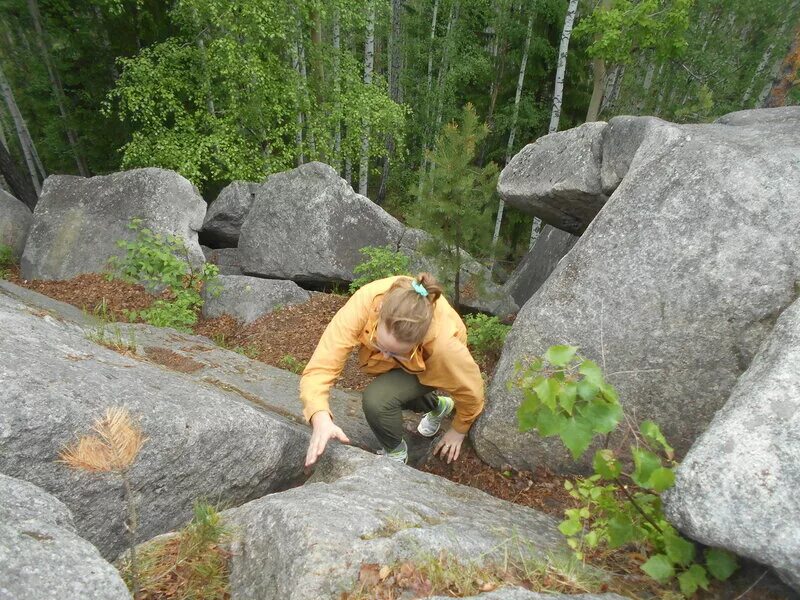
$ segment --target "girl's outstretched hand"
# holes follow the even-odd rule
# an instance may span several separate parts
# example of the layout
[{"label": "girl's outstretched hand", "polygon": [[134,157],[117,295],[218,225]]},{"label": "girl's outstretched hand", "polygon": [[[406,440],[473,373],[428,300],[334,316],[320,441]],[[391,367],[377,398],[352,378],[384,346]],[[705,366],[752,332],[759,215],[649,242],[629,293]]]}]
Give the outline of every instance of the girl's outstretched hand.
[{"label": "girl's outstretched hand", "polygon": [[308,468],[315,464],[324,451],[329,440],[334,438],[349,445],[350,441],[341,428],[334,424],[330,415],[327,411],[323,410],[314,414],[311,419],[313,430],[305,462],[305,467]]},{"label": "girl's outstretched hand", "polygon": [[460,449],[466,434],[460,433],[451,427],[442,437],[438,442],[433,453],[435,455],[441,451],[440,457],[443,461],[446,458],[448,464],[457,459],[460,453]]}]

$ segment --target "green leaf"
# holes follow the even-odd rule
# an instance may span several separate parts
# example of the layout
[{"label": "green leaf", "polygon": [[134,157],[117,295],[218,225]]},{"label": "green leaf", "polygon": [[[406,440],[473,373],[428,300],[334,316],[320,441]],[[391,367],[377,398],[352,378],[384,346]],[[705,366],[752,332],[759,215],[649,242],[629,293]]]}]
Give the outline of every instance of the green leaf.
[{"label": "green leaf", "polygon": [[650,488],[649,480],[654,471],[661,467],[661,461],[656,455],[646,450],[639,448],[632,448],[631,451],[634,459],[635,469],[632,478],[635,483],[641,487],[646,488]]},{"label": "green leaf", "polygon": [[672,487],[675,481],[675,472],[670,468],[661,467],[654,470],[649,479],[649,487],[660,493]]},{"label": "green leaf", "polygon": [[674,450],[667,442],[658,425],[654,422],[650,420],[645,420],[640,426],[640,431],[647,441],[653,445],[658,445],[662,447],[670,459],[674,456]]},{"label": "green leaf", "polygon": [[584,375],[584,380],[598,387],[600,387],[604,382],[602,371],[598,365],[593,360],[586,360],[579,366],[579,372]]},{"label": "green leaf", "polygon": [[556,410],[556,399],[559,389],[559,384],[554,379],[548,378],[543,380],[534,388],[541,402],[552,410]]},{"label": "green leaf", "polygon": [[681,591],[685,596],[690,597],[697,591],[698,587],[700,587],[707,591],[709,583],[707,576],[706,569],[702,566],[698,564],[693,564],[690,568],[678,576],[678,579]]},{"label": "green leaf", "polygon": [[566,536],[574,536],[582,530],[582,525],[579,520],[571,519],[567,519],[559,524],[558,528],[561,533]]},{"label": "green leaf", "polygon": [[598,392],[599,387],[588,381],[584,379],[577,383],[577,394],[583,401],[588,402],[594,399]]},{"label": "green leaf", "polygon": [[618,477],[621,472],[621,467],[619,462],[615,459],[613,451],[606,449],[601,449],[596,452],[593,459],[593,467],[596,473],[600,474],[603,478],[612,480]]},{"label": "green leaf", "polygon": [[587,420],[591,423],[593,431],[604,434],[613,431],[622,418],[623,414],[621,406],[617,404],[611,404],[601,401],[594,401],[582,411]]},{"label": "green leaf", "polygon": [[538,413],[536,421],[536,427],[539,434],[545,437],[552,436],[561,433],[566,424],[566,419],[562,414],[555,413],[543,405]]},{"label": "green leaf", "polygon": [[645,573],[658,582],[663,584],[669,581],[675,574],[673,566],[668,557],[662,554],[656,554],[640,567]]},{"label": "green leaf", "polygon": [[529,395],[521,404],[517,410],[517,418],[520,431],[525,432],[535,427],[540,403],[534,395]]},{"label": "green leaf", "polygon": [[738,567],[738,563],[735,555],[725,550],[716,548],[711,548],[706,551],[706,564],[710,573],[717,579],[721,581],[726,581]]},{"label": "green leaf", "polygon": [[619,514],[609,519],[608,524],[609,546],[612,548],[618,548],[633,540],[636,536],[636,532],[630,517],[624,514]]},{"label": "green leaf", "polygon": [[573,382],[568,382],[562,386],[562,388],[558,396],[558,401],[560,405],[568,415],[571,415],[577,396],[577,385]]},{"label": "green leaf", "polygon": [[572,417],[567,419],[565,424],[562,430],[559,434],[563,442],[570,451],[574,459],[578,460],[586,450],[591,442],[592,438],[592,432],[591,428],[585,420]]},{"label": "green leaf", "polygon": [[688,565],[694,559],[695,553],[695,547],[693,543],[678,535],[668,533],[663,537],[666,554],[673,563],[683,566]]},{"label": "green leaf", "polygon": [[578,349],[577,347],[568,345],[556,345],[549,347],[544,356],[545,359],[553,365],[559,367],[564,367],[570,362],[575,355]]}]

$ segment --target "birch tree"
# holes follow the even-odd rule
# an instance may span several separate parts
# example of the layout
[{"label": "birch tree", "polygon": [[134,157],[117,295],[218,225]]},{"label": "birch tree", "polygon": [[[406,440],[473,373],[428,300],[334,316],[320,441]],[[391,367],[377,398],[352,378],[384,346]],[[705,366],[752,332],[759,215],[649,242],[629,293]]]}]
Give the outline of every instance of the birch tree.
[{"label": "birch tree", "polygon": [[0,89],[3,95],[10,115],[14,124],[22,153],[28,170],[30,179],[37,198],[41,192],[41,184],[38,178],[32,150],[33,143],[18,107],[10,86],[1,67],[0,68]]},{"label": "birch tree", "polygon": [[[374,49],[375,41],[374,37],[375,17],[375,7],[374,0],[369,0],[367,7],[367,18],[366,33],[364,55],[364,85],[368,86],[372,84],[374,61]],[[368,191],[369,144],[370,124],[366,120],[363,127],[362,142],[359,175],[359,184],[358,193],[367,197]]]},{"label": "birch tree", "polygon": [[[525,76],[531,39],[533,30],[534,16],[531,12],[528,23],[526,39],[518,76],[514,105],[514,109],[506,151],[505,162],[506,165],[511,161],[513,150],[519,112],[519,107]],[[504,202],[501,197],[498,202],[498,208],[491,246],[492,250],[492,258],[491,269],[493,272],[495,264],[497,241],[498,241],[504,210]]]}]

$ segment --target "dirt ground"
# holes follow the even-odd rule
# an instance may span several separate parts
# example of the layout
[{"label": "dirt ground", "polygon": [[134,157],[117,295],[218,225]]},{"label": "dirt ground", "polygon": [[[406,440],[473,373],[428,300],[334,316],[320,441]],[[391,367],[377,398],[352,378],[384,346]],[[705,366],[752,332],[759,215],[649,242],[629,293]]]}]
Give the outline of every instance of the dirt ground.
[{"label": "dirt ground", "polygon": [[[286,306],[248,325],[244,325],[229,317],[210,319],[200,318],[193,332],[208,337],[218,344],[241,352],[252,358],[280,368],[299,371],[311,356],[326,326],[347,300],[347,296],[314,292],[310,301],[300,305]],[[564,510],[574,504],[564,487],[564,479],[542,468],[533,473],[495,469],[484,463],[467,444],[461,458],[449,465],[434,456],[421,469],[459,483],[480,489],[496,497],[539,510],[558,518],[563,517]],[[118,281],[109,281],[101,274],[85,274],[66,281],[23,281],[16,270],[12,270],[9,281],[76,306],[91,314],[102,313],[116,320],[126,320],[126,312],[148,307],[155,298],[141,286]],[[714,583],[709,592],[702,592],[694,598],[728,600],[784,600],[787,596],[761,584],[748,589],[763,572],[763,568],[751,566],[725,585]],[[653,597],[651,580],[639,574],[638,566],[645,560],[640,553],[630,551],[592,557],[595,563],[616,573],[635,588],[640,585],[643,597]],[[359,372],[354,354],[347,362],[337,386],[360,392],[372,378]],[[482,371],[490,378],[496,362],[491,357],[480,363]]]}]

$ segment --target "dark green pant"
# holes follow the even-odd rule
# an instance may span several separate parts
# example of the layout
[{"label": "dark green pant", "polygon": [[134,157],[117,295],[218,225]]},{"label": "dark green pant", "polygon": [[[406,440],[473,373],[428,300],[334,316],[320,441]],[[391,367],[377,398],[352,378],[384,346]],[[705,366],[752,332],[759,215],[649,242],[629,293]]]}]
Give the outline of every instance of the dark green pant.
[{"label": "dark green pant", "polygon": [[428,412],[434,410],[438,404],[435,388],[421,384],[416,375],[410,374],[400,369],[395,369],[377,376],[365,389],[362,396],[362,406],[367,421],[375,435],[384,447],[389,450],[395,449],[402,442],[403,434],[402,408],[418,412]]}]

